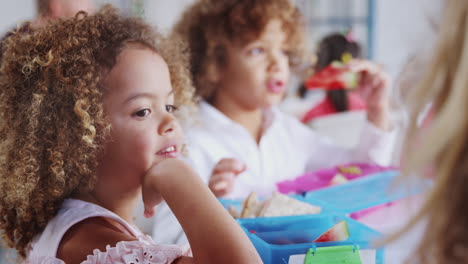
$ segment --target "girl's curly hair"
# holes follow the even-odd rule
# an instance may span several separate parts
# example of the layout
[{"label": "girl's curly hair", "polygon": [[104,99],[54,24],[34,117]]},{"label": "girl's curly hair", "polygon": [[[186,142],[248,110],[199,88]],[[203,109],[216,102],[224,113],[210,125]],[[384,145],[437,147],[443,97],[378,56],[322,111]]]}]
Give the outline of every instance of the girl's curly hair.
[{"label": "girl's curly hair", "polygon": [[92,190],[96,180],[95,173],[104,142],[109,135],[110,124],[106,119],[103,108],[103,79],[116,63],[117,57],[126,46],[134,43],[154,51],[164,58],[169,67],[177,105],[191,102],[193,91],[188,70],[188,57],[181,51],[186,50],[180,41],[165,39],[140,19],[121,17],[116,9],[107,6],[95,15],[80,13],[74,18],[55,22],[26,34],[17,33],[7,39],[4,60],[0,69],[0,188],[1,192],[0,209],[0,227],[3,231],[3,236],[8,246],[16,248],[21,256],[25,258],[30,241],[44,229],[50,219],[55,216],[64,199],[76,194]]},{"label": "girl's curly hair", "polygon": [[279,19],[282,23],[282,27],[287,37],[287,43],[289,47],[290,61],[291,66],[299,66],[302,62],[306,52],[305,33],[305,22],[301,13],[290,0],[213,0],[199,0],[185,11],[180,21],[175,25],[173,33],[182,37],[189,44],[190,52],[190,66],[197,94],[205,99],[209,99],[215,91],[215,86],[206,79],[212,67],[220,67],[225,63],[225,47],[230,43],[244,45],[260,37],[268,23],[274,19]]}]

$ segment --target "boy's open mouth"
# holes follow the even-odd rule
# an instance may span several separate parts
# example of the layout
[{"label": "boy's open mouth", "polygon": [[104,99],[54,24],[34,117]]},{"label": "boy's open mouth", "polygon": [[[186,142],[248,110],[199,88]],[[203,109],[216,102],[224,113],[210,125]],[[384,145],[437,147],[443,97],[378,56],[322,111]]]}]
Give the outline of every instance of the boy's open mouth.
[{"label": "boy's open mouth", "polygon": [[268,91],[274,93],[280,93],[284,92],[285,88],[285,85],[283,81],[279,80],[277,80],[273,79],[268,81],[266,86],[267,86]]}]

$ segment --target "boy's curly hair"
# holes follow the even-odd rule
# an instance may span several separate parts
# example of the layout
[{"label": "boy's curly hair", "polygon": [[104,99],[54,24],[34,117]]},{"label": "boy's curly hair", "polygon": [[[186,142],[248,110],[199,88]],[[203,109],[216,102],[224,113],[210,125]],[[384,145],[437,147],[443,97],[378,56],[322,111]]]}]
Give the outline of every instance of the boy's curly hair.
[{"label": "boy's curly hair", "polygon": [[214,94],[215,86],[207,80],[207,76],[212,68],[222,66],[225,62],[225,46],[231,43],[245,45],[260,37],[268,23],[274,19],[279,19],[286,34],[287,43],[289,47],[290,61],[291,66],[300,66],[305,52],[305,24],[303,16],[290,0],[254,0],[199,0],[185,11],[180,21],[175,25],[173,33],[182,37],[189,45],[191,58],[190,63],[191,70],[197,95],[207,100]]},{"label": "boy's curly hair", "polygon": [[6,40],[6,50],[0,72],[0,186],[1,193],[0,208],[0,227],[3,231],[3,236],[8,246],[16,248],[21,256],[25,257],[32,238],[43,230],[50,219],[55,216],[64,199],[76,194],[92,190],[96,180],[95,173],[104,142],[109,135],[110,125],[105,116],[102,103],[104,91],[103,82],[106,75],[116,63],[117,57],[125,47],[134,43],[154,51],[164,58],[169,67],[177,105],[191,102],[193,91],[188,70],[188,57],[181,51],[186,50],[180,41],[165,39],[140,19],[121,17],[116,9],[107,6],[93,16],[79,12],[75,18],[58,21],[27,34],[15,34]]}]

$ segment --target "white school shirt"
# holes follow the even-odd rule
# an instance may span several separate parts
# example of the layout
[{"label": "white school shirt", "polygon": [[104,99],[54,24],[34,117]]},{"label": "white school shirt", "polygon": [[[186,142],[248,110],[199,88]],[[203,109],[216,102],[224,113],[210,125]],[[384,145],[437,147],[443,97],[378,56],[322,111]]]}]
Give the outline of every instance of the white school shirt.
[{"label": "white school shirt", "polygon": [[[386,165],[390,164],[396,132],[384,132],[366,121],[359,142],[354,149],[345,149],[335,145],[329,140],[317,134],[294,118],[283,113],[276,108],[265,109],[262,137],[258,145],[246,129],[206,102],[200,102],[198,115],[190,125],[185,127],[188,153],[188,161],[203,179],[207,183],[217,162],[224,158],[237,158],[246,164],[246,171],[237,176],[234,190],[224,198],[246,198],[253,190],[260,196],[267,196],[276,190],[276,183],[285,180],[290,180],[306,172],[351,162],[368,162]],[[186,242],[183,232],[165,203],[157,208],[153,237],[157,242],[166,243],[179,243]]]},{"label": "white school shirt", "polygon": [[241,160],[246,166],[246,171],[237,176],[233,192],[227,195],[226,198],[246,198],[253,190],[260,196],[268,195],[276,189],[276,183],[285,180],[291,180],[307,172],[351,162],[367,162],[388,165],[391,159],[395,135],[395,132],[385,132],[366,122],[362,131],[359,142],[353,149],[348,149],[335,145],[328,139],[320,136],[293,117],[286,115],[274,107],[264,111],[264,120],[262,136],[258,144],[244,127],[227,117],[221,112],[206,102],[201,102],[199,108],[199,116],[187,130],[187,137],[188,157],[190,164],[207,183],[214,167],[222,158],[235,158]]}]

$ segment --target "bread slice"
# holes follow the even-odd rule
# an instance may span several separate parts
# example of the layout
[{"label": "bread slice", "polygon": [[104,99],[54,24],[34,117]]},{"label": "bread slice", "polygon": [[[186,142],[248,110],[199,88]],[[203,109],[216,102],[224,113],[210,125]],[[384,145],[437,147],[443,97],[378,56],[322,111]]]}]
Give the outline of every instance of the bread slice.
[{"label": "bread slice", "polygon": [[258,215],[256,216],[263,217],[286,216],[294,215],[317,214],[321,212],[321,208],[298,200],[282,194],[275,192],[269,199],[265,201]]},{"label": "bread slice", "polygon": [[243,203],[243,209],[240,216],[242,218],[253,218],[257,217],[262,207],[262,203],[260,202],[259,201],[255,193],[256,192],[252,192]]},{"label": "bread slice", "polygon": [[230,206],[228,210],[229,214],[233,217],[236,218],[240,218],[241,214],[239,212],[234,206]]}]

